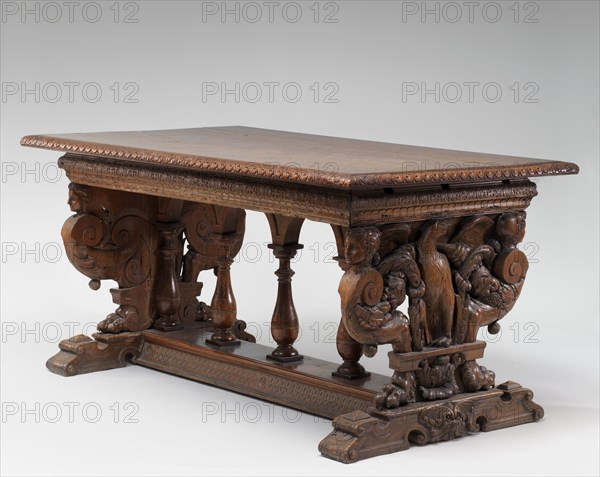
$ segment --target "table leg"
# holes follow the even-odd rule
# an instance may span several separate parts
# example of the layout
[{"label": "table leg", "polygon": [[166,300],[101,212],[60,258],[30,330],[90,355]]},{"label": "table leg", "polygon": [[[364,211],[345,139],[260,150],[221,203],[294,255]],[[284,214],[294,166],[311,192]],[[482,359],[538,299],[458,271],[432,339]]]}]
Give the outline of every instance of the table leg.
[{"label": "table leg", "polygon": [[266,214],[269,222],[273,243],[269,245],[279,262],[279,268],[275,273],[278,278],[278,291],[276,303],[271,322],[271,332],[274,339],[277,343],[277,347],[266,358],[282,362],[298,361],[303,359],[293,345],[299,334],[299,323],[297,313],[293,301],[291,284],[294,273],[290,266],[290,261],[303,246],[297,242],[304,219],[288,217],[275,214]]},{"label": "table leg", "polygon": [[75,268],[90,279],[89,287],[97,291],[101,285],[101,280],[110,279],[117,282],[118,288],[109,290],[118,308],[98,324],[99,333],[94,334],[92,339],[82,334],[60,342],[60,352],[48,360],[47,367],[53,372],[67,376],[117,367],[125,366],[128,359],[135,357],[141,344],[140,332],[152,327],[156,304],[154,293],[160,268],[159,255],[160,235],[155,225],[156,219],[157,199],[146,195],[117,191],[71,183],[69,187],[69,205],[74,214],[65,221],[61,233],[67,257]]},{"label": "table leg", "polygon": [[[491,430],[541,419],[544,410],[532,401],[533,393],[511,381],[495,388],[495,373],[476,362],[483,356],[486,343],[476,340],[477,330],[483,326],[498,332],[498,322],[509,312],[520,295],[528,267],[527,258],[517,247],[525,232],[525,212],[517,210],[497,214],[437,219],[427,221],[351,228],[345,235],[344,275],[339,286],[344,324],[348,334],[360,344],[373,347],[391,343],[392,350],[388,355],[393,374],[390,380],[375,397],[373,409],[340,415],[334,419],[334,431],[320,443],[320,450],[326,456],[344,462],[350,462],[380,454],[407,449],[411,442],[422,444],[452,439],[478,430]],[[408,298],[408,315],[397,309]]]},{"label": "table leg", "polygon": [[214,294],[211,303],[211,314],[214,330],[212,336],[205,341],[216,346],[232,346],[240,343],[233,330],[237,314],[237,306],[231,283],[230,268],[234,258],[240,247],[245,227],[245,210],[218,206],[211,206],[214,212],[214,218],[212,238],[212,244],[206,249],[214,251],[216,259],[216,271],[217,279]]},{"label": "table leg", "polygon": [[206,342],[218,346],[223,346],[236,345],[240,343],[232,331],[232,327],[236,320],[237,310],[236,302],[231,283],[230,272],[230,267],[233,262],[233,258],[223,254],[217,261],[217,278],[215,290],[211,303],[211,313],[213,324],[215,330],[212,335]]},{"label": "table leg", "polygon": [[154,323],[154,328],[163,331],[173,331],[183,329],[183,324],[178,315],[181,302],[178,276],[178,270],[177,263],[181,264],[180,249],[177,242],[178,238],[184,227],[182,223],[167,223],[157,225],[161,235],[161,263],[155,299],[158,316]]}]

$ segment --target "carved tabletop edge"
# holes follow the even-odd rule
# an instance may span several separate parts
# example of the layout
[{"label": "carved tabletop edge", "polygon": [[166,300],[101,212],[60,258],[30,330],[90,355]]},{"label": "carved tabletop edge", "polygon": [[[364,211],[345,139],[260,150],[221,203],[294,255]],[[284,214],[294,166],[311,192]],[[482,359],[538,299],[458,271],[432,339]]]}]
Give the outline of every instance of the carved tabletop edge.
[{"label": "carved tabletop edge", "polygon": [[21,145],[31,147],[57,150],[72,154],[115,159],[130,162],[138,162],[157,165],[177,169],[222,173],[262,179],[330,187],[347,190],[356,190],[373,188],[396,187],[413,184],[443,184],[481,182],[524,179],[530,177],[577,174],[580,168],[574,163],[559,161],[548,161],[506,165],[498,165],[478,167],[469,167],[462,169],[452,168],[436,170],[416,170],[400,172],[368,173],[348,173],[316,170],[290,166],[285,166],[263,163],[254,163],[178,153],[172,153],[146,149],[109,145],[41,135],[32,135],[21,138]]}]

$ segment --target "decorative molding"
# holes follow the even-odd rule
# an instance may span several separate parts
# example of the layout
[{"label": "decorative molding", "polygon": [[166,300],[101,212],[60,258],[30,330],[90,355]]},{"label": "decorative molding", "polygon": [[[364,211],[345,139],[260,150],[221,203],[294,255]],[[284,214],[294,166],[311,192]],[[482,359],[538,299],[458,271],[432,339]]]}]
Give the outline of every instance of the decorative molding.
[{"label": "decorative molding", "polygon": [[466,169],[453,168],[423,171],[413,170],[395,173],[352,174],[317,170],[271,164],[250,163],[195,156],[187,154],[170,153],[138,148],[109,145],[38,135],[24,137],[20,143],[24,146],[51,149],[67,152],[135,162],[142,162],[150,165],[183,169],[188,173],[196,170],[206,172],[240,175],[262,179],[333,187],[344,189],[391,187],[409,184],[454,183],[512,180],[538,176],[576,174],[579,170],[575,164],[559,161],[505,165],[496,165],[485,167],[470,167]]},{"label": "decorative molding", "polygon": [[235,177],[226,178],[212,174],[173,169],[159,168],[147,165],[129,164],[118,161],[104,160],[92,157],[72,156],[67,155],[59,159],[59,165],[72,181],[102,187],[114,187],[131,192],[186,200],[270,213],[279,213],[290,216],[343,225],[349,223],[348,196],[340,192],[321,190],[309,190],[293,184],[259,183]]},{"label": "decorative molding", "polygon": [[446,217],[455,217],[476,214],[494,213],[500,211],[519,211],[524,210],[530,205],[532,198],[537,195],[536,185],[529,181],[506,184],[494,184],[471,186],[466,185],[454,186],[447,190],[417,190],[374,197],[358,196],[351,201],[351,221],[353,226],[378,225],[394,222],[409,221]]},{"label": "decorative molding", "polygon": [[492,213],[498,211],[525,210],[536,193],[536,185],[526,180],[514,184],[462,185],[444,191],[438,186],[430,186],[428,190],[409,190],[381,196],[380,191],[372,195],[350,195],[346,192],[321,188],[309,189],[300,185],[258,182],[238,177],[227,177],[204,173],[162,168],[83,156],[66,155],[59,159],[59,166],[64,169],[71,180],[78,183],[108,188],[117,187],[121,190],[226,206],[303,218],[339,225],[350,226],[393,223],[401,221],[412,221],[444,216],[462,216],[474,213]]}]

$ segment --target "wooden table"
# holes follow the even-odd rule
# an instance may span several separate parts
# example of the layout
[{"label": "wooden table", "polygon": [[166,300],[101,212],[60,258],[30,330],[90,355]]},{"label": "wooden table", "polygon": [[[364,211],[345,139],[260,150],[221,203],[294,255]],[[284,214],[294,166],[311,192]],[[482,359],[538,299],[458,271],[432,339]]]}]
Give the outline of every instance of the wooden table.
[{"label": "wooden table", "polygon": [[[525,233],[525,211],[537,190],[530,177],[578,173],[578,167],[571,163],[372,142],[242,127],[220,127],[195,129],[26,136],[22,145],[64,151],[59,163],[70,179],[68,204],[74,213],[63,225],[62,235],[68,257],[75,268],[90,279],[89,286],[96,291],[104,279],[116,280],[118,288],[109,290],[117,309],[100,322],[92,338],[80,334],[60,343],[60,352],[46,362],[51,371],[66,376],[124,366],[128,361],[333,419],[334,430],[318,445],[323,455],[346,463],[408,448],[411,443],[422,444],[539,420],[544,410],[532,401],[533,392],[511,381],[496,385],[494,372],[476,363],[484,354],[485,343],[476,339],[479,328],[487,325],[490,334],[499,332],[499,321],[511,310],[521,292],[528,266],[526,255],[517,248]],[[300,323],[293,304],[290,261],[298,251],[301,226],[306,219],[330,223],[338,248],[337,260],[344,273],[340,281],[341,319],[337,335],[340,364],[303,356],[294,346]],[[276,349],[259,345],[238,319],[230,268],[243,243],[246,209],[265,213],[271,232],[271,249],[278,260],[278,294],[271,322]],[[360,361],[363,355],[372,356],[380,345],[387,345],[392,378],[367,372]],[[202,290],[199,273],[213,268],[218,279],[209,305],[198,300]]]}]

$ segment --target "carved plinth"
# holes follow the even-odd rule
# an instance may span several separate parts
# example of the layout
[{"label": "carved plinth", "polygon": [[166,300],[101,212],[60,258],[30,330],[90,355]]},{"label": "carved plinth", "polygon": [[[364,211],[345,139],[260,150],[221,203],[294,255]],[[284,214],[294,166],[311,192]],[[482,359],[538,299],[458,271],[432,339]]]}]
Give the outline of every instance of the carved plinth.
[{"label": "carved plinth", "polygon": [[533,395],[532,391],[512,382],[507,382],[492,390],[475,394],[460,394],[443,401],[428,403],[416,403],[392,410],[379,410],[372,408],[366,411],[356,411],[336,417],[333,421],[334,430],[319,444],[319,450],[326,457],[345,463],[351,463],[374,456],[391,453],[408,449],[411,443],[419,445],[453,439],[473,432],[494,430],[539,420],[543,417],[544,411],[540,406],[532,401]]},{"label": "carved plinth", "polygon": [[113,334],[94,333],[91,338],[85,335],[78,335],[60,342],[59,347],[61,351],[49,359],[46,364],[47,368],[54,373],[64,376],[69,376],[122,367],[139,355],[142,343],[141,332]]}]

